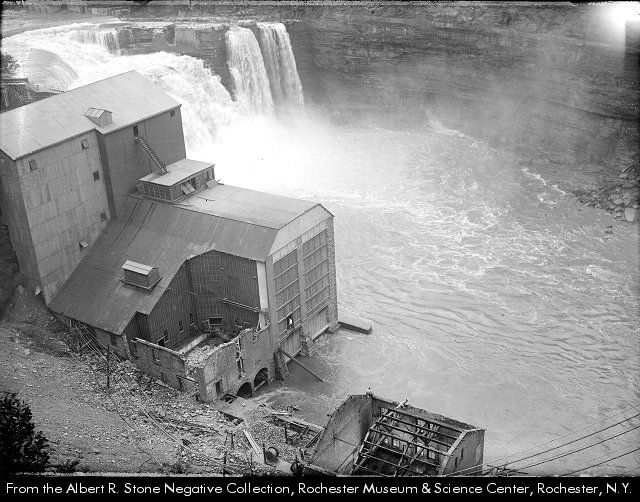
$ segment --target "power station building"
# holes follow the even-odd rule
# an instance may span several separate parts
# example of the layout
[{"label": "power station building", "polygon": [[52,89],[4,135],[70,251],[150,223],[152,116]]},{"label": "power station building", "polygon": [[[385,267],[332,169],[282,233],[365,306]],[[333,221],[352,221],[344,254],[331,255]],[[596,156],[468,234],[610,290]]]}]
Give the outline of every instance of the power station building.
[{"label": "power station building", "polygon": [[[321,204],[224,185],[215,180],[214,164],[187,159],[179,103],[133,70],[1,114],[0,202],[20,266],[31,287],[41,291],[50,310],[70,325],[78,326],[165,383],[181,389],[197,383],[202,398],[208,400],[245,388],[250,395],[255,386],[276,376],[286,377],[286,354],[294,355],[307,347],[316,336],[337,326],[337,308],[333,216]],[[194,351],[204,354],[195,365],[189,355]]]}]

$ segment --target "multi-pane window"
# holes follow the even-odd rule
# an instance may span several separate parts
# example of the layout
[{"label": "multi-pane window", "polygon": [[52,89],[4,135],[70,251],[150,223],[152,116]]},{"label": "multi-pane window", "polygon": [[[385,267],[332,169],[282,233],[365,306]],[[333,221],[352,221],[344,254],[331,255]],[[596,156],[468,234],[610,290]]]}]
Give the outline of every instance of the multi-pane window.
[{"label": "multi-pane window", "polygon": [[164,200],[171,200],[171,195],[170,188],[148,183],[144,183],[143,186],[143,194],[148,197]]},{"label": "multi-pane window", "polygon": [[181,334],[184,330],[184,325],[182,320],[180,319],[178,322],[179,327],[179,331]]},{"label": "multi-pane window", "polygon": [[327,240],[327,232],[325,230],[303,243],[303,262],[305,285],[306,308],[309,314],[314,312],[326,304],[329,290],[329,266]]},{"label": "multi-pane window", "polygon": [[29,167],[31,171],[33,171],[37,169],[37,164],[35,159],[29,161]]},{"label": "multi-pane window", "polygon": [[215,326],[221,326],[223,323],[223,318],[221,317],[212,317],[208,319],[209,325],[210,327]]},{"label": "multi-pane window", "polygon": [[297,251],[294,250],[274,263],[274,267],[277,315],[278,319],[278,331],[280,335],[292,328],[291,323],[286,322],[288,317],[295,320],[301,319],[300,296],[300,288],[298,280],[298,272]]},{"label": "multi-pane window", "polygon": [[81,142],[81,148],[84,150],[89,148],[88,140],[86,139],[82,139]]},{"label": "multi-pane window", "polygon": [[96,181],[100,180],[100,175],[99,171],[94,171],[93,173],[93,177],[94,181]]}]

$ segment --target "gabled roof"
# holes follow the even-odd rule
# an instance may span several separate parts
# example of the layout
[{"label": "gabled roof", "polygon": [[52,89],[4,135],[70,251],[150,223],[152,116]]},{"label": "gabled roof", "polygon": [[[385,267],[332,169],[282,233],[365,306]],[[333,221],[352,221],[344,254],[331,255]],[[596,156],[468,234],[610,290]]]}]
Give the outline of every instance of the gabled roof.
[{"label": "gabled roof", "polygon": [[[136,312],[149,314],[181,266],[187,259],[213,250],[258,261],[266,261],[280,228],[320,204],[313,202],[303,201],[232,187],[219,185],[190,197],[186,202],[191,203],[197,195],[215,201],[206,211],[186,205],[172,205],[141,198],[137,195],[128,197],[118,220],[111,221],[102,235],[93,245],[49,305],[51,310],[113,333],[120,335]],[[151,292],[122,283],[122,266],[127,260],[157,266],[162,278]],[[323,210],[329,218],[330,212]]]},{"label": "gabled roof", "polygon": [[128,260],[122,266],[123,269],[143,275],[148,275],[154,268],[154,267],[135,262]]},{"label": "gabled roof", "polygon": [[[114,131],[180,106],[178,102],[146,78],[134,70],[111,77],[4,112],[0,114],[0,149],[14,160],[95,129],[104,134]],[[112,112],[112,122],[106,126],[100,127],[84,114],[90,108],[104,109]]]}]

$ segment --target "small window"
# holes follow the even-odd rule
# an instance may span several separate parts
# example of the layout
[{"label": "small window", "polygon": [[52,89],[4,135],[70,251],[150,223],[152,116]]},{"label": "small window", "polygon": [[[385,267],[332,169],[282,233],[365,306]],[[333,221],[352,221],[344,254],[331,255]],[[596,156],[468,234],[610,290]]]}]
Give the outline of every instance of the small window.
[{"label": "small window", "polygon": [[87,139],[83,139],[82,141],[81,139],[81,146],[83,150],[88,149],[89,147],[88,141]]},{"label": "small window", "polygon": [[286,317],[288,318],[286,320],[287,324],[287,329],[289,330],[294,329],[294,323],[293,316],[292,314]]},{"label": "small window", "polygon": [[133,133],[134,137],[138,137],[139,133],[138,130],[138,126],[136,125],[134,126],[133,127]]},{"label": "small window", "polygon": [[160,347],[165,347],[168,340],[168,330],[164,330],[163,335],[164,336],[157,341],[157,345],[162,346]]},{"label": "small window", "polygon": [[99,171],[95,171],[94,173],[93,171],[93,177],[94,181],[96,181],[100,180],[100,175]]},{"label": "small window", "polygon": [[179,330],[181,334],[184,330],[184,327],[182,319],[181,321],[180,319],[178,323],[179,325]]},{"label": "small window", "polygon": [[29,161],[29,167],[31,171],[33,171],[37,169],[37,164],[35,159],[33,159]]},{"label": "small window", "polygon": [[218,393],[222,393],[223,391],[223,382],[222,380],[218,380],[215,385],[217,394]]},{"label": "small window", "polygon": [[175,116],[175,112],[173,109],[170,113],[170,116],[173,117]]},{"label": "small window", "polygon": [[463,460],[464,456],[464,450],[462,447],[460,454],[460,460]]},{"label": "small window", "polygon": [[456,456],[454,462],[455,467],[458,467],[458,459]]},{"label": "small window", "polygon": [[110,334],[110,345],[115,346],[117,346],[117,339],[115,334]]},{"label": "small window", "polygon": [[208,319],[208,322],[210,327],[215,326],[221,326],[223,323],[223,318],[221,317],[212,317]]},{"label": "small window", "polygon": [[105,212],[103,212],[100,214],[101,222],[103,222],[107,221],[107,213]]},{"label": "small window", "polygon": [[194,318],[193,313],[190,313],[189,316],[189,321],[191,326],[195,325],[194,324]]}]

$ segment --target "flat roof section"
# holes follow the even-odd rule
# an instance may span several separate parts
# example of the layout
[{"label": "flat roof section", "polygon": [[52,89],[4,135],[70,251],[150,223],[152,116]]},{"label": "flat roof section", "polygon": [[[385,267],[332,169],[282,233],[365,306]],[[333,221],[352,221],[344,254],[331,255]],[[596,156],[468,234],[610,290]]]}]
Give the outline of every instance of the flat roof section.
[{"label": "flat roof section", "polygon": [[183,201],[179,206],[194,211],[274,229],[280,229],[297,217],[316,206],[321,205],[317,202],[309,201],[276,195],[227,185],[218,184],[203,190]]},{"label": "flat roof section", "polygon": [[199,161],[188,159],[182,159],[166,166],[168,172],[165,175],[155,171],[143,177],[138,181],[164,186],[173,186],[187,180],[196,174],[214,166],[212,163]]}]

